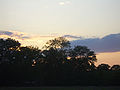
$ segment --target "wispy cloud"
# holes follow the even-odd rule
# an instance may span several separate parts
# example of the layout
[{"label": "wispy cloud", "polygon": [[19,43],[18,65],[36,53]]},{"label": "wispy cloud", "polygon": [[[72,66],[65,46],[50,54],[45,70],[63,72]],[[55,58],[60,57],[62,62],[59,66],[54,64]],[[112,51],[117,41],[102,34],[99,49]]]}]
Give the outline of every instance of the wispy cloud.
[{"label": "wispy cloud", "polygon": [[59,2],[59,5],[63,5],[61,6],[65,5],[65,2]]},{"label": "wispy cloud", "polygon": [[63,6],[66,5],[70,5],[71,3],[71,1],[61,1],[60,0],[59,5]]},{"label": "wispy cloud", "polygon": [[7,38],[11,37],[9,38],[22,39],[28,39],[30,37],[26,35],[28,34],[22,32],[14,31],[0,31],[0,37],[3,38]]},{"label": "wispy cloud", "polygon": [[57,36],[42,36],[33,34],[23,33],[25,32],[11,31],[0,31],[0,38],[12,38],[17,40],[24,46],[31,46],[29,45],[40,47],[41,48],[47,41],[56,37]]},{"label": "wispy cloud", "polygon": [[[102,52],[116,52],[120,51],[120,34],[112,34],[108,35],[102,38],[86,38],[79,36],[68,35],[64,35],[62,36],[66,38],[70,41],[72,46],[81,45],[82,45],[86,46],[92,50],[94,50],[94,51],[99,53]],[[59,35],[57,34],[47,36],[43,36],[35,34],[30,34],[22,32],[14,31],[0,31],[0,38],[12,38],[18,40],[22,45],[27,46],[31,46],[29,45],[40,47],[40,48],[44,46],[47,41],[53,39],[57,37],[59,37]]]}]

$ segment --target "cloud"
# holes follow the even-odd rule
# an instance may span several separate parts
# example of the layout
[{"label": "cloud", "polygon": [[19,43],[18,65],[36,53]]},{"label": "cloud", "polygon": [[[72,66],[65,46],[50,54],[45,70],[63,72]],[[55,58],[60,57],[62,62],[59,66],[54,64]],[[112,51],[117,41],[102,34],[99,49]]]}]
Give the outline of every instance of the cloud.
[{"label": "cloud", "polygon": [[[71,42],[71,44],[72,47],[75,46],[79,45],[86,46],[92,50],[93,50],[98,53],[103,52],[116,52],[120,51],[120,33],[118,34],[111,34],[106,36],[102,38],[87,38],[87,39],[83,37],[79,36],[67,35],[62,36],[66,38]],[[59,35],[42,36],[41,35],[31,34],[26,33],[17,31],[0,31],[0,38],[12,38],[17,40],[24,46],[28,46],[32,45],[33,46],[37,46],[41,48],[48,40],[53,39],[59,36]]]},{"label": "cloud", "polygon": [[71,2],[69,1],[64,2],[67,4],[71,4]]},{"label": "cloud", "polygon": [[7,31],[0,31],[0,35],[12,35],[14,33]]},{"label": "cloud", "polygon": [[111,34],[106,36],[102,38],[92,38],[81,40],[77,40],[71,41],[71,45],[74,46],[79,45],[86,46],[93,50],[97,52],[115,52],[120,51],[120,33],[118,34]]},{"label": "cloud", "polygon": [[21,39],[29,38],[30,37],[26,35],[28,34],[22,32],[14,31],[0,31],[0,37],[6,38],[5,37],[7,38],[8,37],[12,38]]},{"label": "cloud", "polygon": [[43,46],[47,41],[56,37],[56,36],[51,35],[53,36],[42,36],[34,34],[30,34],[17,31],[0,31],[0,38],[6,38],[4,39],[9,38],[11,38],[17,40],[24,46],[32,46],[30,45],[35,46],[36,46],[40,48],[43,47]]},{"label": "cloud", "polygon": [[61,37],[63,37],[69,40],[69,41],[81,39],[85,39],[83,37],[79,36],[68,35],[64,35]]},{"label": "cloud", "polygon": [[70,5],[72,3],[69,1],[63,1],[59,2],[59,5],[63,6],[66,5]]},{"label": "cloud", "polygon": [[63,5],[61,6],[65,5],[65,2],[59,2],[59,5]]},{"label": "cloud", "polygon": [[73,38],[81,39],[82,37],[70,35],[65,35],[62,37]]}]

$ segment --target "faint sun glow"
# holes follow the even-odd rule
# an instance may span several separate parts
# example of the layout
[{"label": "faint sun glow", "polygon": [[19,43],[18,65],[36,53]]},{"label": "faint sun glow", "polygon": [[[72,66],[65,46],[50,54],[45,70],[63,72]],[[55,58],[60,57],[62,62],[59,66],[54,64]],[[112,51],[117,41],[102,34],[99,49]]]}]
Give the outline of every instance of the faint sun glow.
[{"label": "faint sun glow", "polygon": [[59,5],[63,5],[61,6],[65,5],[65,2],[59,2]]}]

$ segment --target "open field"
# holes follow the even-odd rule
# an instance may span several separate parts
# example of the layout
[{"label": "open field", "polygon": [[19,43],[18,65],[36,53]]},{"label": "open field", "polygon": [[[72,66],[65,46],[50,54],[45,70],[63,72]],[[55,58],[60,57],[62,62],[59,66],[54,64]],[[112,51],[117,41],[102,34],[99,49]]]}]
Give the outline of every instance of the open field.
[{"label": "open field", "polygon": [[96,87],[92,86],[94,87],[91,86],[89,87],[6,87],[0,88],[0,90],[120,90],[120,87]]}]

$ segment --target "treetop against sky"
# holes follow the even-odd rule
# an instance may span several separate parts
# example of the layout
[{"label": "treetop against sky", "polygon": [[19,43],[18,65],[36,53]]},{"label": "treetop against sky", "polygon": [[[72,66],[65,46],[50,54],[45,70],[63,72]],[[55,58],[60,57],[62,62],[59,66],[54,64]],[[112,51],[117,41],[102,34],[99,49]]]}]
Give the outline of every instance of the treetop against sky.
[{"label": "treetop against sky", "polygon": [[[120,54],[119,56],[120,52],[119,47],[120,34],[112,34],[108,35],[102,38],[86,38],[79,36],[65,35],[63,36],[66,37],[69,41],[70,39],[71,45],[76,45],[74,46],[78,45],[87,46],[89,49],[94,50],[97,55],[97,59],[98,59],[97,65],[101,63],[107,63],[111,65],[118,64],[120,64]],[[55,38],[59,36],[43,36],[30,34],[16,31],[0,31],[0,38],[12,38],[19,41],[23,46],[32,46],[30,45],[35,46],[40,47],[40,48],[44,46],[47,41]],[[73,40],[75,41],[72,41]]]}]

